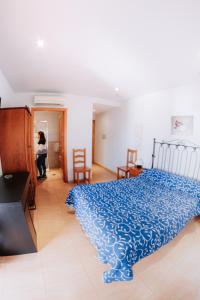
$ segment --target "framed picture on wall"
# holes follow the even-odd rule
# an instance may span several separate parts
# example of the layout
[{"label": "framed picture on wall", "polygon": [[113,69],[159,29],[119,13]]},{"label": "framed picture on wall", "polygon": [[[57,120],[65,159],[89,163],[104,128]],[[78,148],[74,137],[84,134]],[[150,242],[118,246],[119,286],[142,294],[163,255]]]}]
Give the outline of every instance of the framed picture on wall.
[{"label": "framed picture on wall", "polygon": [[188,136],[193,134],[193,116],[172,116],[171,119],[171,134],[173,135],[177,135]]}]

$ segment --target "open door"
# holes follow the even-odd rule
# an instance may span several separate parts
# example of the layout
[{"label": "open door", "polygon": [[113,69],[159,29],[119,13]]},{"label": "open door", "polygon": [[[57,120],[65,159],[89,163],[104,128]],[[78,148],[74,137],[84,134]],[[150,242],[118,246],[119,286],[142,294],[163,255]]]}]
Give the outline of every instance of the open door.
[{"label": "open door", "polygon": [[[68,181],[67,172],[67,157],[66,144],[67,124],[67,109],[63,108],[32,108],[31,113],[32,111],[32,145],[34,145],[34,116],[36,111],[58,112],[60,113],[59,124],[59,155],[60,165],[62,169],[63,173],[63,178],[64,182],[67,182]],[[33,155],[33,164],[34,166],[35,157],[34,152]]]}]

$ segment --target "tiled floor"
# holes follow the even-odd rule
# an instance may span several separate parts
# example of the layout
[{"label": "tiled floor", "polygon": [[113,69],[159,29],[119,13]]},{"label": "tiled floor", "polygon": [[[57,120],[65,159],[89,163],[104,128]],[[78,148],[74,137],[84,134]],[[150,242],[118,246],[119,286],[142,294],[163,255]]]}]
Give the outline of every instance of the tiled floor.
[{"label": "tiled floor", "polygon": [[63,174],[62,169],[58,168],[60,169],[56,169],[52,168],[51,169],[47,169],[47,173],[48,181],[51,180],[61,179],[63,178]]},{"label": "tiled floor", "polygon": [[[96,257],[96,253],[73,214],[67,211],[64,203],[67,193],[72,185],[65,184],[55,176],[55,180],[47,180],[38,186],[36,195],[37,207],[34,217],[38,238],[39,253],[8,257],[0,257],[0,300],[109,300],[196,300],[200,300],[200,219],[193,220],[175,240],[152,255],[142,260],[134,266],[135,276],[134,281],[108,284],[102,284],[102,274],[108,267],[100,262]],[[96,166],[93,175],[94,181],[109,180],[114,180],[114,175]]]}]

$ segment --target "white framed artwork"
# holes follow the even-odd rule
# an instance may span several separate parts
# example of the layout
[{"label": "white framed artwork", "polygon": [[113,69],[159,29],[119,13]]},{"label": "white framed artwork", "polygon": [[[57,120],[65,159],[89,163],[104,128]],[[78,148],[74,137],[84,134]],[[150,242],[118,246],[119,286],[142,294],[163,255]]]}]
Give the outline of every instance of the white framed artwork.
[{"label": "white framed artwork", "polygon": [[172,116],[171,119],[171,134],[174,135],[189,136],[193,134],[193,116]]}]

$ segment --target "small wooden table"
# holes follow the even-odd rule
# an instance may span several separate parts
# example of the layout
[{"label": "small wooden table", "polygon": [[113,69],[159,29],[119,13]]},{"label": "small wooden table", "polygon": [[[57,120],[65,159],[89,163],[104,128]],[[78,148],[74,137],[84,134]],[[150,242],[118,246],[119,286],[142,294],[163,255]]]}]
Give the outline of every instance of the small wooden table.
[{"label": "small wooden table", "polygon": [[143,172],[143,168],[133,167],[131,168],[130,169],[129,173],[130,175],[128,176],[133,177],[135,177],[141,175],[139,174]]}]

